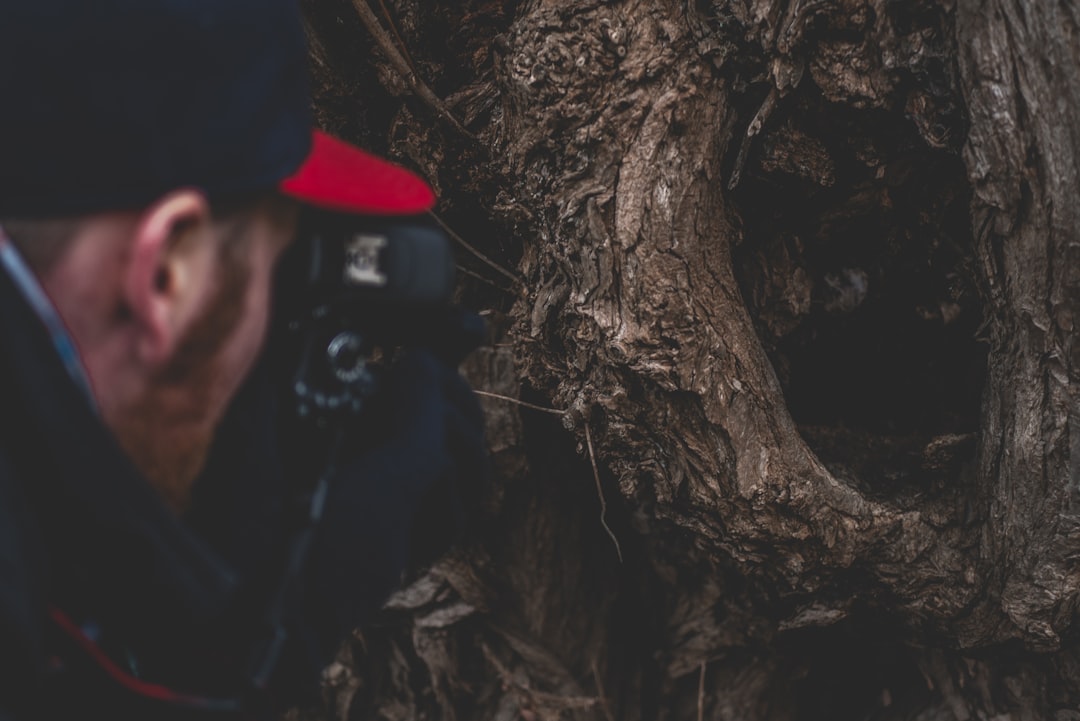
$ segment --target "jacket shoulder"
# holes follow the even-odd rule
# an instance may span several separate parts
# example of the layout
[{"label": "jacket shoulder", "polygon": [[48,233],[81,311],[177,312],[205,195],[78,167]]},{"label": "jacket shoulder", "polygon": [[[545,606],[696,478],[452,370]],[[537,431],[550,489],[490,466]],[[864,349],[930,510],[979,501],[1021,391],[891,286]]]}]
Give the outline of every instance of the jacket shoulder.
[{"label": "jacket shoulder", "polygon": [[45,632],[44,566],[32,513],[25,491],[25,479],[21,479],[5,450],[0,445],[0,721],[8,721],[11,709],[22,705],[22,699],[40,684],[46,669]]}]

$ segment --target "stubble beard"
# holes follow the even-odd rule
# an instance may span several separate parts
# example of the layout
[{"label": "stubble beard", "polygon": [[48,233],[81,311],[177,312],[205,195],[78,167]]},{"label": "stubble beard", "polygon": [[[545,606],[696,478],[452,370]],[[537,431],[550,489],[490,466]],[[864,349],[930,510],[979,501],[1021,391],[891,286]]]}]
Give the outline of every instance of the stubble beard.
[{"label": "stubble beard", "polygon": [[230,400],[222,389],[232,384],[222,383],[222,349],[243,318],[245,301],[251,269],[235,248],[222,253],[219,290],[205,312],[178,343],[176,354],[167,366],[153,377],[142,396],[107,420],[122,448],[148,482],[176,512],[182,513],[189,507],[193,484],[204,467],[218,425]]},{"label": "stubble beard", "polygon": [[114,431],[124,451],[150,485],[161,494],[167,505],[180,514],[184,513],[190,504],[191,488],[205,463],[214,431],[213,424],[190,425],[183,427],[161,428],[167,410],[148,400],[127,414],[125,420]]}]

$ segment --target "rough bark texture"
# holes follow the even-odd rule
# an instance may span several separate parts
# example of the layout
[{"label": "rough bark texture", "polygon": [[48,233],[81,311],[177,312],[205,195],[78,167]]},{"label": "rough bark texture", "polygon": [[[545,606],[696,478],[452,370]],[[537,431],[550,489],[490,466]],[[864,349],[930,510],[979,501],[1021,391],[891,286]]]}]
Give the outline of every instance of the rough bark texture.
[{"label": "rough bark texture", "polygon": [[1080,14],[1072,3],[1010,0],[561,0],[441,2],[309,2],[319,120],[325,127],[419,169],[441,193],[438,216],[484,257],[462,250],[462,300],[488,313],[493,341],[467,364],[475,387],[542,408],[485,397],[495,471],[469,540],[431,568],[417,569],[376,626],[362,630],[328,675],[328,708],[315,716],[399,719],[1080,719],[1080,656],[1077,652],[1080,458],[1080,351],[1073,322],[1080,308],[1080,156]]}]

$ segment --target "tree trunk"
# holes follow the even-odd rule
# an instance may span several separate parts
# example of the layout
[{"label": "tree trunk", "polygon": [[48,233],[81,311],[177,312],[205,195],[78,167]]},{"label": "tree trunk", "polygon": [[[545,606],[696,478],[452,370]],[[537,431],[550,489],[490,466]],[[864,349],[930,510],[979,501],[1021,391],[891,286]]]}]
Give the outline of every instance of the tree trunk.
[{"label": "tree trunk", "polygon": [[1012,0],[428,0],[309,2],[318,120],[328,129],[418,169],[439,191],[438,217],[461,241],[462,301],[488,315],[493,342],[469,360],[468,374],[485,399],[495,471],[470,539],[431,567],[415,570],[377,624],[361,630],[328,674],[328,708],[314,717],[409,719],[1080,719],[1079,624],[1080,350],[1073,324],[1080,307],[1080,12],[1073,3]]}]

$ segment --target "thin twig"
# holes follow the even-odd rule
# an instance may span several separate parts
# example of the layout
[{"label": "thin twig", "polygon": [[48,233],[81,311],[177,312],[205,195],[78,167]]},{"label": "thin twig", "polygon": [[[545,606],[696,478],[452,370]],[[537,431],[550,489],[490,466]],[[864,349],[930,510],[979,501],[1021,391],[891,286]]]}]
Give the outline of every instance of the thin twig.
[{"label": "thin twig", "polygon": [[391,64],[414,93],[457,131],[466,137],[476,142],[476,138],[449,110],[443,102],[418,76],[411,68],[379,21],[366,0],[353,0],[353,4],[363,23],[379,47],[386,55]]},{"label": "thin twig", "polygon": [[566,412],[555,409],[541,406],[522,401],[512,397],[475,389],[474,393],[478,395],[508,402],[534,410],[543,412],[555,415],[564,416]]},{"label": "thin twig", "polygon": [[398,43],[399,48],[412,71],[416,74],[416,66],[410,54],[406,43],[400,34],[386,5],[384,0],[378,0],[379,5],[385,19]]},{"label": "thin twig", "polygon": [[463,274],[488,285],[500,291],[510,294],[514,294],[513,289],[504,287],[483,275],[463,266],[459,264],[456,264],[456,269]]},{"label": "thin twig", "polygon": [[697,721],[704,721],[704,715],[705,687],[706,662],[703,661],[700,668],[699,683],[697,705]]},{"label": "thin twig", "polygon": [[577,710],[591,709],[599,703],[599,699],[592,697],[584,697],[566,696],[525,687],[521,689],[535,705],[549,708],[556,711]]},{"label": "thin twig", "polygon": [[595,659],[591,663],[594,680],[597,690],[602,711],[603,711],[606,721],[615,721],[612,711],[608,703],[599,672]]},{"label": "thin twig", "polygon": [[[584,427],[588,452],[600,505],[600,523],[613,542],[620,564],[623,563],[623,557],[618,539],[606,521],[607,504],[603,491],[592,440],[590,427],[587,422]],[[512,397],[481,390],[474,390],[474,394],[508,402],[538,411],[556,415],[564,416],[566,412],[525,402]]]},{"label": "thin twig", "polygon": [[518,680],[514,675],[498,658],[488,644],[481,642],[480,647],[485,659],[494,667],[502,682],[504,690],[509,690],[520,698],[534,705],[547,707],[557,711],[572,710],[584,710],[589,709],[603,702],[601,698],[578,696],[567,696],[536,690]]},{"label": "thin twig", "polygon": [[728,184],[728,189],[733,191],[739,183],[753,138],[759,133],[775,108],[779,97],[779,91],[773,86],[748,126],[739,148],[731,177]]},{"label": "thin twig", "polygon": [[308,47],[310,48],[310,58],[321,67],[325,67],[327,63],[325,59],[326,55],[325,48],[310,22],[306,13],[302,17],[303,22],[303,26],[307,40]]},{"label": "thin twig", "polygon": [[585,434],[591,463],[597,490],[601,506],[600,517],[600,522],[603,527],[613,542],[619,559],[620,564],[624,562],[619,541],[609,526],[606,521],[606,515],[607,505],[602,488],[594,451],[589,423],[585,422]]},{"label": "thin twig", "polygon": [[512,281],[517,285],[524,285],[524,281],[518,276],[492,260],[466,241],[457,233],[452,229],[433,211],[429,211],[430,215],[442,229],[469,252],[487,265]]}]

